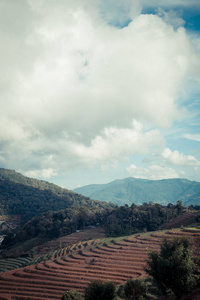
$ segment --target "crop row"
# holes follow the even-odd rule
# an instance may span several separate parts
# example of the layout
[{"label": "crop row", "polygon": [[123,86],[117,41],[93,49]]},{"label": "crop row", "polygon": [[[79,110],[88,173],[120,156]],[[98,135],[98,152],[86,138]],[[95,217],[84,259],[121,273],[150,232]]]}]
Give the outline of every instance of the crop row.
[{"label": "crop row", "polygon": [[97,247],[97,241],[91,241],[79,242],[72,246],[61,249],[54,253],[49,254],[51,259],[32,265],[0,274],[0,298],[8,300],[15,299],[19,300],[26,299],[26,300],[33,299],[33,300],[48,299],[56,300],[61,299],[61,295],[68,289],[76,289],[82,292],[89,282],[94,279],[111,280],[118,285],[126,281],[126,279],[131,277],[135,278],[147,276],[144,271],[145,262],[149,249],[153,249],[159,252],[159,244],[164,237],[171,238],[178,236],[187,236],[191,239],[195,239],[200,238],[200,232],[186,232],[179,230],[164,232],[158,232],[150,234],[137,235],[128,237],[123,240],[117,240],[111,244],[105,244],[101,247]]},{"label": "crop row", "polygon": [[0,273],[3,272],[14,269],[19,268],[25,266],[29,264],[33,261],[33,259],[29,257],[24,258],[20,257],[21,258],[10,258],[0,259]]}]

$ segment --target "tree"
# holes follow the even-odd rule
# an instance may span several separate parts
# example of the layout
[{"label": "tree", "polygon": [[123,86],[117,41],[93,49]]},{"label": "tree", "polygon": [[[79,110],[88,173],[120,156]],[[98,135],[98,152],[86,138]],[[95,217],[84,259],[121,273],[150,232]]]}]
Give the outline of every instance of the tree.
[{"label": "tree", "polygon": [[182,205],[182,201],[179,200],[175,203],[177,203],[175,207],[176,207],[178,214],[181,214],[183,212],[183,208],[184,208]]},{"label": "tree", "polygon": [[148,294],[147,296],[148,290],[148,289],[147,285],[143,279],[128,279],[124,287],[125,299],[130,300],[139,300],[148,299]]},{"label": "tree", "polygon": [[172,241],[164,240],[161,245],[161,249],[160,253],[154,252],[149,252],[149,258],[147,261],[147,266],[145,269],[148,274],[152,276],[155,282],[157,283],[163,294],[173,293],[176,297],[178,299],[187,294],[191,291],[197,287],[199,280],[199,276],[195,274],[197,270],[197,265],[194,261],[193,254],[189,241],[185,238],[180,239],[175,239]]},{"label": "tree", "polygon": [[61,299],[62,300],[84,300],[84,295],[81,293],[75,290],[70,290],[65,293],[63,295]]},{"label": "tree", "polygon": [[109,281],[105,282],[99,280],[95,280],[90,283],[89,284],[85,291],[85,300],[113,300],[117,299],[116,290],[114,283]]}]

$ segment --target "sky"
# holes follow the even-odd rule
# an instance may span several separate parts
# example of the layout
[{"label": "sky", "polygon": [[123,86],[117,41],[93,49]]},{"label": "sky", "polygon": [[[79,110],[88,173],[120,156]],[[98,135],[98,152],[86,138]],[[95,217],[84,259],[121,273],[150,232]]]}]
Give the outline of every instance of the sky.
[{"label": "sky", "polygon": [[69,189],[73,189],[84,185],[96,183],[106,183],[117,179],[129,177],[144,178],[152,180],[172,178],[186,178],[190,180],[200,181],[200,4],[198,0],[0,0],[0,167],[15,170],[27,176],[48,181]]}]

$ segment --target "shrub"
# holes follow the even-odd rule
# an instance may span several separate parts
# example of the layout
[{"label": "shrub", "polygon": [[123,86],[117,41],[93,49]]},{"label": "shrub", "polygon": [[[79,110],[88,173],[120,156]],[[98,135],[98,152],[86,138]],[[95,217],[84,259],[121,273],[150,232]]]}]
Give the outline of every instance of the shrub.
[{"label": "shrub", "polygon": [[112,300],[117,299],[116,290],[114,283],[109,281],[105,282],[99,280],[95,280],[90,283],[89,284],[85,291],[85,300]]},{"label": "shrub", "polygon": [[84,300],[84,295],[81,293],[75,290],[70,290],[65,293],[63,295],[61,299],[62,300]]},{"label": "shrub", "polygon": [[148,288],[147,285],[143,279],[128,279],[124,287],[125,299],[130,300],[140,300],[147,299],[147,292]]}]

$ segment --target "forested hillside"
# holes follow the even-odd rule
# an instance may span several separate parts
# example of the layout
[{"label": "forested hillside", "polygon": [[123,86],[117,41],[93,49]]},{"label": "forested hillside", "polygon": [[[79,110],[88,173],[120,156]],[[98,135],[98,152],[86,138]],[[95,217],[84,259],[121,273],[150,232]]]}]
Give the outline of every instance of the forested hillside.
[{"label": "forested hillside", "polygon": [[187,210],[183,207],[181,202],[179,200],[176,205],[163,206],[159,204],[154,204],[150,203],[139,206],[132,204],[129,208],[127,205],[103,210],[98,210],[94,207],[92,208],[80,206],[67,209],[55,212],[47,212],[33,218],[28,222],[14,235],[8,235],[4,240],[2,244],[4,249],[11,247],[17,243],[21,243],[34,238],[47,238],[49,239],[61,237],[67,235],[76,231],[85,229],[91,226],[95,226],[97,225],[103,227],[107,236],[119,236],[142,232],[157,230],[161,225],[178,216],[184,214]]},{"label": "forested hillside", "polygon": [[0,169],[0,215],[21,215],[22,223],[24,223],[31,219],[32,217],[40,215],[45,212],[50,211],[57,211],[63,209],[69,208],[73,206],[84,206],[92,208],[93,207],[100,209],[111,207],[112,205],[105,202],[94,201],[89,198],[47,182],[26,177],[14,171],[5,169]]},{"label": "forested hillside", "polygon": [[138,179],[130,177],[125,179],[116,180],[107,184],[94,184],[81,187],[74,190],[74,191],[82,194],[96,200],[103,200],[109,202],[109,201],[117,204],[122,205],[126,204],[130,205],[133,203],[139,205],[150,201],[166,205],[169,203],[175,204],[177,200],[181,200],[185,206],[194,205],[198,205],[200,202],[200,182],[191,181],[184,179],[177,179],[155,180]]}]

